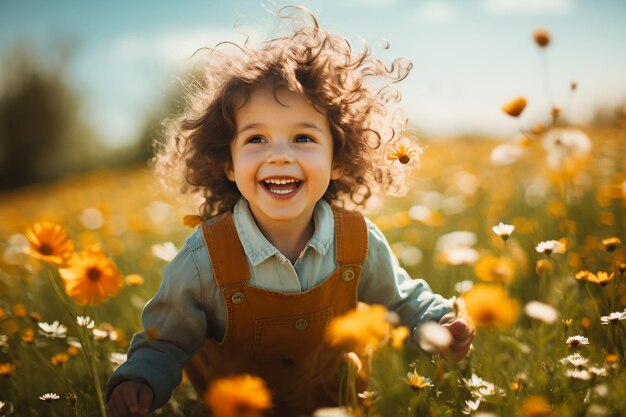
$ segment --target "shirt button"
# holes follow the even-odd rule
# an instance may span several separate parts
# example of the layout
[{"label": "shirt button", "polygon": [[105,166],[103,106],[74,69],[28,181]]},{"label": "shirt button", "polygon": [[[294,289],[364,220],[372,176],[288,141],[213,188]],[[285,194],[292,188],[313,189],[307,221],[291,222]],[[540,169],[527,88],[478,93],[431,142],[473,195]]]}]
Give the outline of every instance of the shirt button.
[{"label": "shirt button", "polygon": [[299,319],[294,322],[294,327],[298,330],[303,330],[307,328],[308,326],[308,321],[305,319]]},{"label": "shirt button", "polygon": [[235,292],[231,297],[232,302],[235,304],[239,304],[243,303],[245,299],[245,295],[241,292]]},{"label": "shirt button", "polygon": [[353,270],[351,269],[348,269],[344,270],[341,277],[345,282],[349,282],[353,280],[355,276],[355,274]]}]

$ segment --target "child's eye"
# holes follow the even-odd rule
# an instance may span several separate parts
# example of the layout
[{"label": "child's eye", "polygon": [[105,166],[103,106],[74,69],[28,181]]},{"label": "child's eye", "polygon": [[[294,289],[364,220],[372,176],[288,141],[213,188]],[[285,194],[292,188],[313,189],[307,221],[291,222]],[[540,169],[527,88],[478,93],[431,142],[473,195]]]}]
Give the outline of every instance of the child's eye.
[{"label": "child's eye", "polygon": [[262,143],[266,140],[261,136],[253,136],[249,138],[248,138],[246,142],[247,143]]},{"label": "child's eye", "polygon": [[314,142],[314,139],[307,135],[299,135],[294,138],[295,142],[299,142],[303,143],[308,142]]}]

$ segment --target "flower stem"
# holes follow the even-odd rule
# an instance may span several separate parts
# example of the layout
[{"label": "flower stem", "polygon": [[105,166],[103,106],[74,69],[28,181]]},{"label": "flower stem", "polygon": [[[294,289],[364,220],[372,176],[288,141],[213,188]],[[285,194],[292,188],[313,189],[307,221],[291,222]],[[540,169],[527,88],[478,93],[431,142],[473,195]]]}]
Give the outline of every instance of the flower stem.
[{"label": "flower stem", "polygon": [[62,303],[65,309],[70,316],[72,321],[75,322],[76,318],[71,308],[61,290],[54,276],[50,267],[46,264],[46,270],[52,287],[57,296]]},{"label": "flower stem", "polygon": [[615,252],[613,252],[613,262],[614,266],[613,285],[612,294],[610,304],[610,309],[609,313],[613,312],[614,311],[616,299],[617,291],[618,271],[618,263],[615,254]]}]

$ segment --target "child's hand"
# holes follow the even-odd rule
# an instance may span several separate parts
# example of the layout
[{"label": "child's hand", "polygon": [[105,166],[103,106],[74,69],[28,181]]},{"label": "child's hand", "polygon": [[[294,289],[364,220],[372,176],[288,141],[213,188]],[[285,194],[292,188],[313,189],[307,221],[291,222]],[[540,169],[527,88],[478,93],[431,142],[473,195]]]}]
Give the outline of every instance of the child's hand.
[{"label": "child's hand", "polygon": [[116,386],[112,393],[108,402],[108,406],[113,417],[143,417],[147,415],[153,398],[153,393],[151,388],[147,384],[131,381],[125,381]]},{"label": "child's hand", "polygon": [[449,353],[453,360],[457,362],[463,359],[469,350],[475,335],[475,327],[471,319],[464,315],[441,325],[450,332],[452,336],[452,341],[449,346]]}]

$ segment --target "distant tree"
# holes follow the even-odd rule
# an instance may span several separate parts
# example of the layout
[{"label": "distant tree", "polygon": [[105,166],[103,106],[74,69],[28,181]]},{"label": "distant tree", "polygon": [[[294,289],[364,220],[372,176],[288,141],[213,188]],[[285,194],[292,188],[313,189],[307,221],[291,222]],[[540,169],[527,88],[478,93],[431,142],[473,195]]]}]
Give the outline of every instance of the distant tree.
[{"label": "distant tree", "polygon": [[133,146],[135,159],[142,161],[150,160],[154,156],[155,144],[163,142],[164,130],[164,122],[168,119],[177,117],[184,112],[185,104],[185,94],[191,83],[195,82],[197,75],[194,70],[172,85],[166,93],[162,102],[146,119],[142,130]]},{"label": "distant tree", "polygon": [[64,75],[64,64],[68,58],[66,53],[59,62],[45,65],[36,58],[29,48],[18,48],[2,59],[0,83],[0,189],[7,189],[32,183],[46,181],[58,178],[64,174],[88,169],[94,158],[98,157],[101,147],[94,138],[94,133],[82,119],[80,113],[81,100],[69,85]]}]

